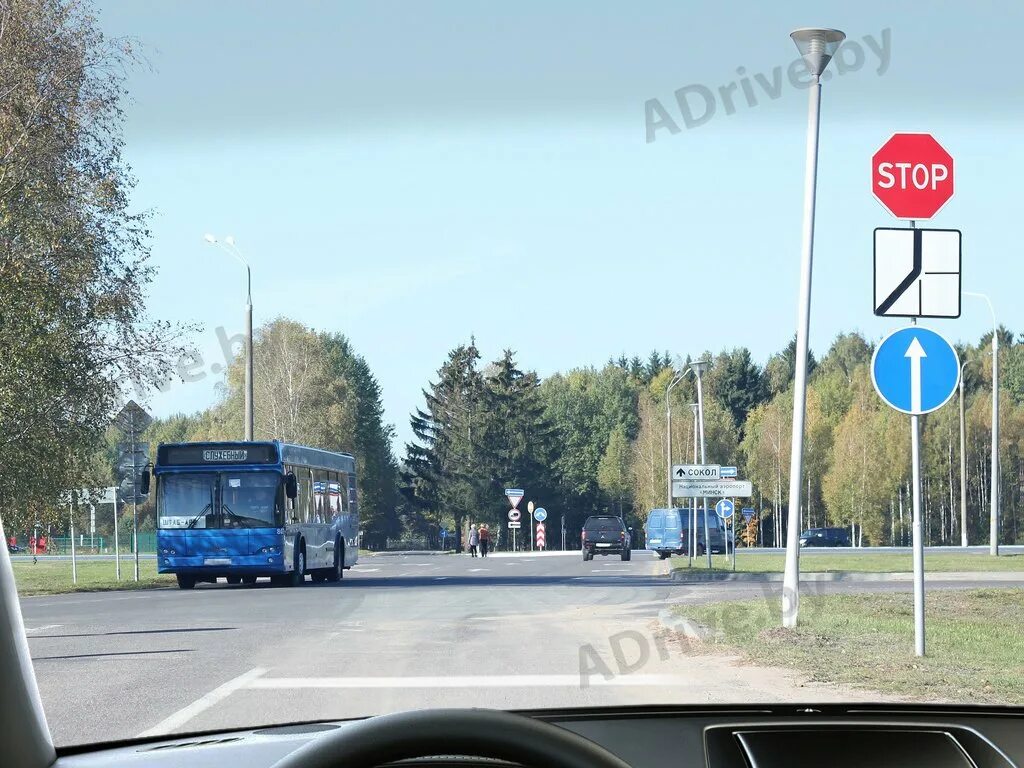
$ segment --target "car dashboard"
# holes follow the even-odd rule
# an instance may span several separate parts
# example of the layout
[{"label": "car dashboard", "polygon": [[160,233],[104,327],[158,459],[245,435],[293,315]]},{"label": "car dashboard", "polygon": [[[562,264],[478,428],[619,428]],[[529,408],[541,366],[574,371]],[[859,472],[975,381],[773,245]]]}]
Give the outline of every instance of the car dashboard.
[{"label": "car dashboard", "polygon": [[[796,768],[826,766],[833,768],[911,768],[1005,768],[1020,765],[1024,757],[1024,711],[1004,708],[905,705],[853,706],[790,705],[757,707],[647,707],[600,709],[545,710],[519,713],[559,726],[594,741],[633,767],[706,766],[710,768]],[[267,768],[320,735],[345,728],[352,720],[278,726],[58,750],[57,768],[92,768],[116,766],[123,768],[210,768],[237,765],[247,768]],[[464,756],[440,756],[401,761],[401,765],[510,765],[502,761]],[[345,766],[341,755],[336,764]]]}]

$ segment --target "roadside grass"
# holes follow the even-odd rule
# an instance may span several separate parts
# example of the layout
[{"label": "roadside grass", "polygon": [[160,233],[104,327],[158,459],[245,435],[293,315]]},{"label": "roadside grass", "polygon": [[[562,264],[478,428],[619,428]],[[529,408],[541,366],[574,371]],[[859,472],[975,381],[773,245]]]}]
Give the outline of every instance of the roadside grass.
[{"label": "roadside grass", "polygon": [[[887,553],[827,554],[802,551],[800,557],[800,571],[805,572],[913,572],[912,555]],[[1024,571],[1024,554],[1009,554],[995,557],[985,554],[965,554],[925,553],[925,569],[929,572],[982,572],[986,571],[1017,572]],[[782,554],[745,554],[743,549],[738,549],[736,555],[736,572],[771,573],[782,573],[786,556]],[[713,570],[732,570],[731,556],[715,555],[713,559]],[[675,555],[672,560],[674,570],[689,570],[686,559]],[[692,570],[706,570],[706,558],[695,558]]]},{"label": "roadside grass", "polygon": [[802,596],[799,626],[793,630],[781,629],[778,599],[726,602],[696,606],[678,606],[675,612],[711,629],[715,638],[705,641],[710,646],[738,652],[754,664],[787,667],[808,675],[813,682],[841,684],[917,700],[934,702],[1024,704],[1024,664],[1020,655],[1024,633],[1024,589],[939,590],[926,595],[926,657],[914,657],[912,593]]},{"label": "roadside grass", "polygon": [[12,563],[17,591],[20,596],[46,595],[76,592],[145,589],[171,586],[175,584],[175,576],[157,573],[156,560],[140,560],[140,581],[134,581],[134,559],[127,557],[121,561],[121,579],[116,581],[116,565],[114,561],[81,561],[77,563],[77,584],[72,583],[72,570],[70,560],[40,561],[36,563],[19,561]]}]

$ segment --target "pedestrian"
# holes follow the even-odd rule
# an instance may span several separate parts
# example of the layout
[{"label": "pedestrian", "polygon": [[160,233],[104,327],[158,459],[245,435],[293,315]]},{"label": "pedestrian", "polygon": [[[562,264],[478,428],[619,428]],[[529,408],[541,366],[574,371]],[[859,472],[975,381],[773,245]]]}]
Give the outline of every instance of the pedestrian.
[{"label": "pedestrian", "polygon": [[479,533],[476,524],[472,524],[469,531],[468,542],[468,547],[471,557],[477,557],[477,553],[479,541]]},{"label": "pedestrian", "polygon": [[487,556],[490,537],[490,533],[486,523],[480,525],[478,533],[480,556],[485,557]]}]

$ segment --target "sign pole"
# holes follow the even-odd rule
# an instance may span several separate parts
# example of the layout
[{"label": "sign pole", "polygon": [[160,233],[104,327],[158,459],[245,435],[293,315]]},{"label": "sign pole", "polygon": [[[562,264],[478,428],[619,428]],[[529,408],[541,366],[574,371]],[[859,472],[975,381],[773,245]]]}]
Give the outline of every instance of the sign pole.
[{"label": "sign pole", "polygon": [[911,415],[912,476],[913,493],[912,502],[912,522],[914,589],[915,654],[920,657],[925,655],[924,585],[924,555],[921,516],[921,498],[919,416]]},{"label": "sign pole", "polygon": [[732,541],[732,570],[736,572],[736,542],[737,520],[735,510],[735,499],[732,499],[734,507],[734,511],[730,521],[730,530]]},{"label": "sign pole", "polygon": [[113,499],[113,513],[114,525],[113,534],[114,540],[115,560],[116,580],[120,581],[121,577],[118,531],[118,516],[116,488],[111,488]]}]

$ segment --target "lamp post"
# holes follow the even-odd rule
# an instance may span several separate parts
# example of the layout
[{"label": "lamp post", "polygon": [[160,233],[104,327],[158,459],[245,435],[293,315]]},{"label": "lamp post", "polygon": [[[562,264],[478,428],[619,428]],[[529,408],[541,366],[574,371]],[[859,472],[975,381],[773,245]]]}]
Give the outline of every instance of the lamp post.
[{"label": "lamp post", "polygon": [[1000,470],[998,456],[999,431],[998,360],[999,345],[998,340],[998,327],[993,305],[988,296],[981,293],[964,291],[964,295],[984,300],[988,306],[992,320],[993,327],[992,346],[992,411],[990,487],[991,491],[990,502],[990,555],[998,557],[999,551],[998,534],[1000,513],[999,506],[999,496]]},{"label": "lamp post", "polygon": [[[700,464],[706,463],[706,452],[702,384],[702,373],[710,367],[710,361],[706,360],[692,362],[690,367],[696,378],[698,421],[698,427],[700,443]],[[705,545],[708,568],[712,568],[711,548],[708,533],[708,519],[707,498],[702,498],[703,509],[702,513]]]},{"label": "lamp post", "polygon": [[[688,536],[689,540],[687,545],[688,555],[688,567],[692,566],[692,560],[693,554],[696,549],[697,539],[696,524],[697,526],[697,503],[696,498],[692,498],[690,506],[691,519],[688,528]],[[698,461],[698,414],[699,408],[697,403],[691,403],[691,408],[693,416],[693,461],[695,465]]]},{"label": "lamp post", "polygon": [[246,358],[244,392],[244,439],[252,442],[254,433],[253,360],[253,333],[251,287],[251,267],[236,247],[232,236],[225,237],[223,241],[218,240],[213,234],[207,234],[203,237],[207,243],[217,246],[239,261],[245,267],[247,278],[246,309]]},{"label": "lamp post", "polygon": [[671,429],[671,401],[669,396],[672,389],[677,385],[682,382],[689,370],[675,374],[667,386],[665,394],[666,408],[666,440],[667,462],[667,509],[673,508],[672,482],[672,452]]},{"label": "lamp post", "polygon": [[783,627],[796,627],[799,602],[799,536],[808,346],[812,269],[821,84],[820,78],[846,34],[838,30],[805,28],[796,30],[791,35],[812,78],[809,95],[805,172],[800,290],[799,297],[794,387],[794,407],[789,495],[788,524],[782,607]]}]

